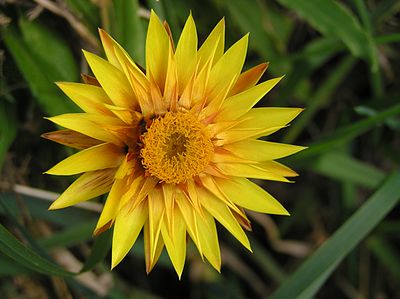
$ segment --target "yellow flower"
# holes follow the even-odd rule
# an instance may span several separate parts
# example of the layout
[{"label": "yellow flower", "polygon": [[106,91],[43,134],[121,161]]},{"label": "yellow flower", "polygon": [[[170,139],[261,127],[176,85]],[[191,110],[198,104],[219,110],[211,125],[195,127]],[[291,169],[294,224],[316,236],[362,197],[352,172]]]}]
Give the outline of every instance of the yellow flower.
[{"label": "yellow flower", "polygon": [[257,140],[284,127],[303,110],[298,108],[251,108],[279,82],[281,77],[256,84],[268,66],[266,62],[241,73],[247,51],[248,35],[243,37],[224,53],[224,19],[220,21],[199,49],[194,19],[189,16],[175,50],[167,23],[162,24],[153,11],[150,17],[146,45],[146,72],[142,71],[131,59],[121,46],[101,29],[100,34],[107,60],[85,51],[85,56],[95,76],[83,76],[85,84],[61,82],[56,84],[85,112],[49,117],[50,121],[68,129],[47,133],[44,137],[65,145],[82,150],[57,164],[46,173],[54,175],[68,175],[83,174],[51,205],[50,209],[64,208],[109,192],[94,234],[99,234],[113,225],[112,267],[116,266],[130,250],[142,229],[144,233],[146,271],[151,271],[165,246],[176,272],[181,275],[185,262],[187,233],[192,239],[202,257],[206,258],[215,269],[220,270],[221,260],[215,220],[219,222],[250,251],[250,244],[243,229],[251,230],[250,222],[246,216],[245,209],[272,214],[289,215],[275,198],[246,178],[253,178],[286,182],[298,174],[274,160],[296,153],[304,147]]}]

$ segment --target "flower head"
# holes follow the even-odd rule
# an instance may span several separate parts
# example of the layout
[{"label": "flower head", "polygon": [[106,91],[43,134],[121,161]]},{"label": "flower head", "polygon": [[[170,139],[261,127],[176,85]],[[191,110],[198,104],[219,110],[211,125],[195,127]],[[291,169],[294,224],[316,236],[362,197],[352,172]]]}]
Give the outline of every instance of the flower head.
[{"label": "flower head", "polygon": [[108,193],[108,196],[94,233],[98,234],[113,226],[112,267],[116,266],[129,251],[143,229],[147,273],[151,271],[165,246],[176,272],[181,275],[185,263],[187,233],[199,251],[219,272],[221,261],[215,219],[219,222],[250,251],[250,244],[243,229],[251,228],[245,209],[266,213],[288,215],[287,211],[268,193],[246,178],[252,178],[288,182],[288,178],[298,174],[274,160],[301,151],[303,147],[258,140],[262,136],[266,136],[284,127],[302,111],[298,108],[252,108],[255,104],[279,82],[281,77],[256,84],[268,66],[264,63],[241,73],[246,55],[248,39],[246,35],[224,52],[224,20],[220,21],[199,49],[195,23],[190,14],[175,50],[167,25],[162,24],[154,12],[151,12],[146,44],[146,72],[141,70],[118,43],[101,29],[100,35],[107,61],[89,52],[83,52],[95,77],[83,76],[85,84],[60,82],[56,84],[85,112],[49,117],[51,121],[67,129],[44,134],[45,138],[81,150],[48,170],[47,174],[60,175],[82,174],[49,208],[60,209]]}]

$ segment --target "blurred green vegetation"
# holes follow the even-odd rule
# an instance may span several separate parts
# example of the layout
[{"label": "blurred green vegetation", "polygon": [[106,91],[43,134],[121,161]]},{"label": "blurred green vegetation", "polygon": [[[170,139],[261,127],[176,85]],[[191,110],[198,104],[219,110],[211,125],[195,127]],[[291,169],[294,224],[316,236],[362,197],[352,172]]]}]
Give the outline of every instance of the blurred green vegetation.
[{"label": "blurred green vegetation", "polygon": [[[208,0],[204,1],[138,0],[20,0],[0,2],[0,298],[7,298],[171,298],[359,298],[400,298],[398,284],[400,277],[400,226],[398,202],[400,185],[399,163],[400,159],[400,53],[400,2],[396,0],[323,0]],[[290,106],[307,108],[290,127],[272,136],[272,140],[307,145],[309,149],[284,161],[301,174],[296,183],[289,185],[258,181],[279,198],[291,213],[291,218],[250,214],[254,232],[249,234],[254,254],[247,252],[223,230],[219,230],[223,263],[222,274],[217,273],[201,260],[193,248],[189,248],[188,259],[182,279],[178,280],[165,254],[149,276],[145,275],[142,241],[138,241],[128,257],[113,272],[109,271],[110,232],[93,239],[91,235],[97,217],[96,206],[47,212],[48,202],[42,199],[55,197],[46,191],[61,192],[71,179],[51,178],[40,174],[66,155],[65,149],[39,138],[40,134],[55,129],[42,117],[79,110],[55,86],[54,81],[79,81],[79,74],[89,72],[80,49],[87,49],[103,56],[97,34],[97,27],[106,28],[140,65],[144,65],[144,46],[150,7],[162,18],[167,19],[176,40],[190,11],[195,19],[201,42],[221,18],[226,17],[228,46],[248,32],[250,37],[246,68],[268,60],[271,64],[264,78],[286,74],[285,79],[259,104],[263,106]],[[22,184],[36,189],[20,189]]]}]

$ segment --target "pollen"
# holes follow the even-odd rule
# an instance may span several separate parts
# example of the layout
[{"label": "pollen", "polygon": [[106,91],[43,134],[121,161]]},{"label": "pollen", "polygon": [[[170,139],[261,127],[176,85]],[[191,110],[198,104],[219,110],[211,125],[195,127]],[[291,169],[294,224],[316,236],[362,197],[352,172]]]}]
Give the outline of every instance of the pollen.
[{"label": "pollen", "polygon": [[212,157],[213,151],[213,145],[206,129],[193,114],[184,112],[167,112],[165,115],[154,120],[146,133],[143,134],[143,147],[140,152],[142,160],[142,164],[149,174],[164,182],[177,184],[185,182],[201,173],[209,163]]}]

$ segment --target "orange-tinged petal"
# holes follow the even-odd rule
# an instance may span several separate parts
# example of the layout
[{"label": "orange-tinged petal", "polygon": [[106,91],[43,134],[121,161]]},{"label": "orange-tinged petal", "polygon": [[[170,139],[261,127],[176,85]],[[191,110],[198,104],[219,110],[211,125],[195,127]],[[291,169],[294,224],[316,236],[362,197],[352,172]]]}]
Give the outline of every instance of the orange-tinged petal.
[{"label": "orange-tinged petal", "polygon": [[105,142],[110,142],[119,145],[123,145],[122,141],[110,132],[104,129],[107,125],[116,126],[121,126],[125,124],[122,121],[115,117],[92,114],[82,113],[72,113],[68,114],[64,114],[48,118],[46,118],[56,124],[91,137],[95,139],[101,140]]},{"label": "orange-tinged petal", "polygon": [[127,181],[124,177],[124,179],[116,179],[113,184],[109,194],[103,208],[94,231],[94,235],[97,235],[99,231],[104,230],[102,229],[106,226],[110,227],[116,218],[121,198],[126,190],[127,186],[126,187]]},{"label": "orange-tinged petal", "polygon": [[242,141],[225,145],[223,148],[227,150],[236,156],[240,157],[244,159],[249,158],[254,161],[258,161],[273,160],[285,157],[296,153],[302,150],[306,149],[306,147],[294,145],[279,143],[265,141],[252,139],[248,139]]},{"label": "orange-tinged petal", "polygon": [[128,253],[135,242],[144,224],[148,217],[148,210],[147,203],[142,203],[134,209],[130,210],[124,210],[119,212],[116,217],[114,227],[113,233],[112,248],[112,257],[111,268],[113,268],[120,263],[120,262],[126,255]]},{"label": "orange-tinged petal", "polygon": [[112,64],[96,55],[86,51],[83,51],[86,59],[89,65],[105,92],[116,106],[131,108],[135,108],[137,104],[136,98],[127,78],[124,73]]},{"label": "orange-tinged petal", "polygon": [[98,113],[108,115],[111,113],[105,108],[104,104],[111,104],[111,102],[107,95],[102,88],[93,85],[77,83],[65,82],[56,82],[57,86],[77,105],[84,111],[90,113]]},{"label": "orange-tinged petal", "polygon": [[94,198],[108,192],[111,188],[114,179],[115,169],[107,169],[105,170],[100,170],[96,171],[88,172],[82,175],[76,180],[53,202],[49,208],[49,210],[64,208],[78,203],[84,201]]},{"label": "orange-tinged petal", "polygon": [[262,98],[283,78],[281,77],[273,79],[261,83],[253,87],[238,94],[232,96],[226,99],[221,108],[216,118],[217,121],[229,121],[237,119],[245,114]]},{"label": "orange-tinged petal", "polygon": [[226,52],[218,61],[211,70],[210,77],[208,82],[207,91],[208,96],[210,101],[225,87],[230,84],[233,78],[238,77],[242,69],[246,55],[248,42],[248,33],[246,35],[229,48]]},{"label": "orange-tinged petal", "polygon": [[177,68],[177,72],[179,85],[179,94],[181,94],[185,88],[195,71],[197,62],[197,33],[195,23],[191,14],[190,14],[186,22],[181,35],[179,39],[175,54]]},{"label": "orange-tinged petal", "polygon": [[58,175],[69,175],[78,174],[84,172],[92,171],[109,168],[114,168],[118,166],[121,162],[124,155],[122,149],[115,146],[115,145],[106,143],[98,145],[92,147],[81,151],[65,159],[54,166],[46,172],[47,174]]},{"label": "orange-tinged petal", "polygon": [[289,215],[286,209],[273,197],[259,186],[255,184],[244,178],[232,178],[228,179],[218,178],[214,178],[217,185],[222,193],[236,204],[246,209],[252,210],[258,212],[273,214],[285,215]]},{"label": "orange-tinged petal", "polygon": [[235,85],[231,90],[229,96],[231,96],[237,94],[246,90],[256,85],[268,67],[269,63],[262,63],[246,71],[241,74],[240,75]]},{"label": "orange-tinged petal", "polygon": [[199,194],[202,199],[202,204],[205,209],[226,228],[231,234],[249,250],[251,251],[250,243],[246,235],[237,220],[236,220],[228,206],[215,196],[211,193],[202,188],[199,188]]},{"label": "orange-tinged petal", "polygon": [[122,70],[121,66],[118,59],[115,54],[114,47],[115,49],[115,40],[106,32],[103,29],[99,28],[98,30],[104,50],[105,53],[108,61],[114,66],[121,70]]},{"label": "orange-tinged petal", "polygon": [[204,67],[210,56],[213,56],[211,65],[214,65],[222,56],[224,52],[225,38],[225,20],[223,17],[215,27],[202,45],[198,51],[198,65],[200,71]]},{"label": "orange-tinged petal", "polygon": [[158,17],[153,10],[151,12],[146,41],[146,70],[148,79],[150,80],[150,76],[153,76],[155,81],[163,93],[167,71],[168,65],[168,59],[169,47],[171,47],[168,35]]},{"label": "orange-tinged petal", "polygon": [[185,261],[186,253],[186,228],[185,221],[177,206],[172,209],[172,223],[171,227],[166,218],[161,226],[161,232],[167,251],[175,270],[180,278],[183,270]]},{"label": "orange-tinged petal", "polygon": [[72,148],[80,149],[84,149],[103,143],[102,141],[95,139],[75,131],[67,129],[61,130],[50,132],[45,133],[40,136],[52,141],[68,146]]}]

